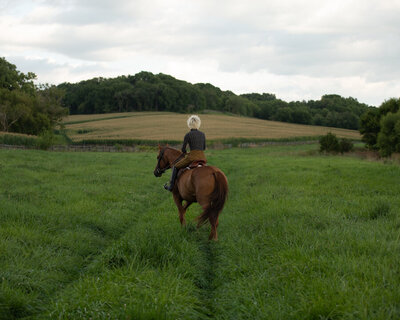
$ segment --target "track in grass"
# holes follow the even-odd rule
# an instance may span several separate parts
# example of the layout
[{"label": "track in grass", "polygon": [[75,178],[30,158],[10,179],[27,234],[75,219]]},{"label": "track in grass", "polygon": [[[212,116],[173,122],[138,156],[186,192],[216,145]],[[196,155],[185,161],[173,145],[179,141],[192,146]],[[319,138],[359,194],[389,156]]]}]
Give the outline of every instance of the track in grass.
[{"label": "track in grass", "polygon": [[196,236],[196,240],[198,244],[198,247],[203,259],[204,264],[199,266],[200,270],[200,275],[198,280],[197,278],[196,284],[199,290],[199,296],[201,303],[204,307],[202,313],[205,319],[213,319],[215,312],[214,298],[215,284],[214,282],[215,278],[215,274],[217,266],[217,259],[215,248],[218,244],[214,242],[208,241],[204,239],[204,233]]}]

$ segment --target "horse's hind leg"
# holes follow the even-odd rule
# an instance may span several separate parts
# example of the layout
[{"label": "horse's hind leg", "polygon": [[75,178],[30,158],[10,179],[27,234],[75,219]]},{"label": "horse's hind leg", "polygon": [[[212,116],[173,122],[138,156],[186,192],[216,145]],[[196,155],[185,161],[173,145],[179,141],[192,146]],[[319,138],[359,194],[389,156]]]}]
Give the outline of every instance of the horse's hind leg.
[{"label": "horse's hind leg", "polygon": [[186,201],[185,205],[183,207],[186,211],[187,209],[193,202]]},{"label": "horse's hind leg", "polygon": [[188,207],[187,203],[185,206],[182,206],[182,202],[183,200],[179,194],[177,193],[173,193],[173,198],[176,205],[178,209],[180,222],[182,226],[186,225],[185,215],[186,211],[187,206]]}]

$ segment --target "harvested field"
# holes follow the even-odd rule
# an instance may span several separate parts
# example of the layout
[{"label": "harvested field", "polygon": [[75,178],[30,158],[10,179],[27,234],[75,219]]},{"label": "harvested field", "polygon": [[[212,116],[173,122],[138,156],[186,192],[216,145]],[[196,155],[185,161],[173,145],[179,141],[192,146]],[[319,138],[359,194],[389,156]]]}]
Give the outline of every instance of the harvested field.
[{"label": "harvested field", "polygon": [[[186,122],[188,114],[142,112],[144,113],[128,113],[93,115],[84,115],[70,116],[66,121],[66,126],[68,134],[72,140],[77,141],[88,139],[119,139],[170,140],[181,140],[183,136],[187,131]],[[201,114],[202,124],[201,129],[206,132],[208,140],[215,140],[233,138],[257,138],[274,139],[324,135],[329,132],[335,133],[338,137],[344,137],[352,139],[360,139],[359,131],[336,128],[295,124],[279,122],[237,116]]]}]

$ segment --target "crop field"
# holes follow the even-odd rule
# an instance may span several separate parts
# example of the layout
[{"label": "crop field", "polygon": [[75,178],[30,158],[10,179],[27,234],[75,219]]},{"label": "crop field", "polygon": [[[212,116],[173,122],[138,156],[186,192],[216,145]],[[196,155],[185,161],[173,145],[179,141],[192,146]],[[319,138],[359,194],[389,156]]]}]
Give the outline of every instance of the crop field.
[{"label": "crop field", "polygon": [[[172,113],[139,112],[141,113],[123,113],[96,115],[77,115],[69,116],[65,121],[67,131],[70,138],[75,141],[94,139],[132,139],[163,140],[167,139],[180,141],[183,137],[187,130],[186,122],[188,115]],[[303,137],[318,136],[331,132],[335,134],[339,137],[344,137],[352,139],[360,139],[360,135],[358,131],[345,129],[305,125],[277,122],[252,118],[214,114],[206,114],[201,115],[202,123],[201,129],[205,131],[209,140],[213,140],[235,138],[262,138],[269,139]]]},{"label": "crop field", "polygon": [[161,178],[155,178],[153,172],[156,162],[156,152],[120,153],[63,153],[32,150],[0,150],[0,319],[290,319],[400,319],[400,166],[396,163],[371,161],[354,156],[327,156],[319,154],[315,144],[244,149],[208,150],[207,155],[209,163],[220,167],[228,177],[230,189],[228,201],[220,217],[219,242],[208,242],[209,225],[196,230],[194,220],[201,210],[196,203],[188,209],[188,227],[181,228],[172,195],[161,187],[169,178],[169,172]]}]

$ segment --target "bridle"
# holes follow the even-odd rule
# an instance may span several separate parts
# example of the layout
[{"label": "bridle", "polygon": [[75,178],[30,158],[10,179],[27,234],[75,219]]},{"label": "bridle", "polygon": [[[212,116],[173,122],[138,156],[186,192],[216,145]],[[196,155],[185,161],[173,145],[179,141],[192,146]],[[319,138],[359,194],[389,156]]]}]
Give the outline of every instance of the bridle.
[{"label": "bridle", "polygon": [[[170,169],[171,167],[171,163],[168,163],[168,165],[162,169],[160,169],[160,163],[164,156],[165,150],[169,147],[164,147],[160,152],[157,158],[158,160],[157,165],[155,170],[155,174],[160,175],[164,174],[166,170]],[[172,166],[185,156],[185,154],[182,154],[176,159],[172,162]]]},{"label": "bridle", "polygon": [[158,160],[157,165],[155,171],[156,174],[158,175],[162,175],[167,170],[171,168],[170,164],[168,163],[169,164],[165,167],[166,168],[160,169],[160,163],[163,158],[164,154],[165,151],[167,147],[164,147],[160,152],[158,157],[157,158]]}]

